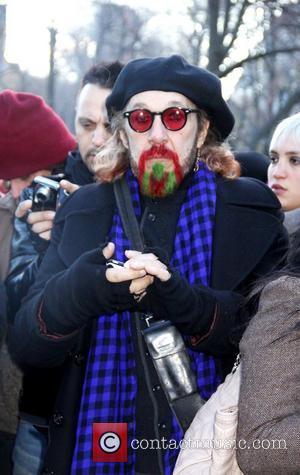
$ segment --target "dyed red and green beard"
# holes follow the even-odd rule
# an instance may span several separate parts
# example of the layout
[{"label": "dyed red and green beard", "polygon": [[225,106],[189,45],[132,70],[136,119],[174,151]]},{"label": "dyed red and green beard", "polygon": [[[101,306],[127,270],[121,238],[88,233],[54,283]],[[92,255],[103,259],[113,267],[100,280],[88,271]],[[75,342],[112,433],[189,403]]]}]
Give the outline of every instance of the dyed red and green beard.
[{"label": "dyed red and green beard", "polygon": [[179,163],[179,158],[176,153],[168,149],[163,145],[158,146],[153,146],[148,150],[142,153],[139,160],[138,169],[138,179],[141,191],[145,195],[155,198],[162,198],[172,194],[182,181],[183,177],[183,170]]}]

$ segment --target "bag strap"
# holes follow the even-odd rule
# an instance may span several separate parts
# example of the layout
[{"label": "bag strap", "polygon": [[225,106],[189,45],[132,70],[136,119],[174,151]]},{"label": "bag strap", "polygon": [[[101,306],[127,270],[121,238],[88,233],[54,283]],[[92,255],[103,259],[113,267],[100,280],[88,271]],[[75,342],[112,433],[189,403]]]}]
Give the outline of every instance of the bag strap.
[{"label": "bag strap", "polygon": [[122,178],[114,182],[113,186],[114,188],[114,192],[117,205],[126,236],[131,242],[135,250],[143,252],[144,248],[144,244],[142,236],[140,229],[134,210],[130,193],[127,182],[124,176]]}]

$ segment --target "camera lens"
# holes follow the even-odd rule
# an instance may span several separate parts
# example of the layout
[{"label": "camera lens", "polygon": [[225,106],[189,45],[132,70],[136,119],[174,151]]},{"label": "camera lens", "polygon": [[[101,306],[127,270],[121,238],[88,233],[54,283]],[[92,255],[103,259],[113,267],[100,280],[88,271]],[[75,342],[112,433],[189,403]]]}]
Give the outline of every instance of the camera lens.
[{"label": "camera lens", "polygon": [[37,191],[35,196],[37,201],[43,202],[47,201],[50,197],[51,193],[51,190],[47,187],[40,187]]}]

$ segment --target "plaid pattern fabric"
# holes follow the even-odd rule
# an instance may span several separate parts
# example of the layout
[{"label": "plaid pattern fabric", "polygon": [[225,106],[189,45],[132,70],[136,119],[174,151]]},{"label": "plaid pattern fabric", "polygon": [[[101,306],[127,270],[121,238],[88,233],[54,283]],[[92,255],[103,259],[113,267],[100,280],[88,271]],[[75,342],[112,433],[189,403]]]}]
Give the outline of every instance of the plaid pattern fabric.
[{"label": "plaid pattern fabric", "polygon": [[[92,423],[97,422],[128,422],[128,447],[135,434],[135,403],[137,383],[135,369],[135,360],[132,342],[129,312],[124,312],[108,316],[101,315],[97,322],[97,329],[92,339],[84,383],[77,427],[76,442],[73,458],[71,473],[77,475],[84,474],[134,475],[134,451],[128,450],[128,463],[92,463]],[[210,276],[213,228],[216,195],[214,174],[202,164],[195,174],[182,206],[176,232],[174,254],[171,260],[171,268],[177,268],[191,283],[208,285]],[[203,397],[209,397],[219,383],[213,358],[203,354],[190,351],[193,366],[197,374],[199,390]],[[115,212],[110,238],[116,245],[116,258],[123,261],[125,250],[131,247],[124,233],[118,212]],[[141,214],[139,200],[138,184],[129,170],[126,176],[128,181],[136,214],[139,220]],[[176,450],[169,450],[165,456],[165,474],[171,474],[178,454]],[[181,440],[182,433],[174,417],[172,439]]]},{"label": "plaid pattern fabric", "polygon": [[[215,176],[201,162],[198,173],[194,175],[193,183],[189,189],[181,211],[180,218],[178,222],[173,255],[169,267],[179,270],[191,284],[209,285],[211,270],[212,242],[216,200],[216,193]],[[201,395],[204,399],[208,399],[221,381],[220,375],[217,374],[215,360],[212,356],[193,351],[187,347],[193,369],[197,377],[198,388]],[[165,456],[165,475],[171,475],[173,471],[179,451],[175,449],[168,450]],[[178,441],[182,440],[183,434],[177,420],[173,416],[171,439]]]}]

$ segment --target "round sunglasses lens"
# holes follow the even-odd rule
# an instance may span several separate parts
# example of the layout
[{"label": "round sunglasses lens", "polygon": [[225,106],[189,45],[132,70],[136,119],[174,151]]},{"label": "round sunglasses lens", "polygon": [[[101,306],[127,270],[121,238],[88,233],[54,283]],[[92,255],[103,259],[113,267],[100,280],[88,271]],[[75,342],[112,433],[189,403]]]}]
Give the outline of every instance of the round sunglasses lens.
[{"label": "round sunglasses lens", "polygon": [[137,132],[144,132],[150,129],[150,128],[152,124],[152,117],[149,111],[142,109],[138,109],[136,110],[131,112],[129,116],[129,123],[133,130]]},{"label": "round sunglasses lens", "polygon": [[180,130],[180,129],[184,127],[185,124],[187,119],[186,112],[183,110],[179,108],[173,107],[174,108],[169,108],[164,111],[162,115],[162,119],[164,124],[166,128],[172,131]]}]

